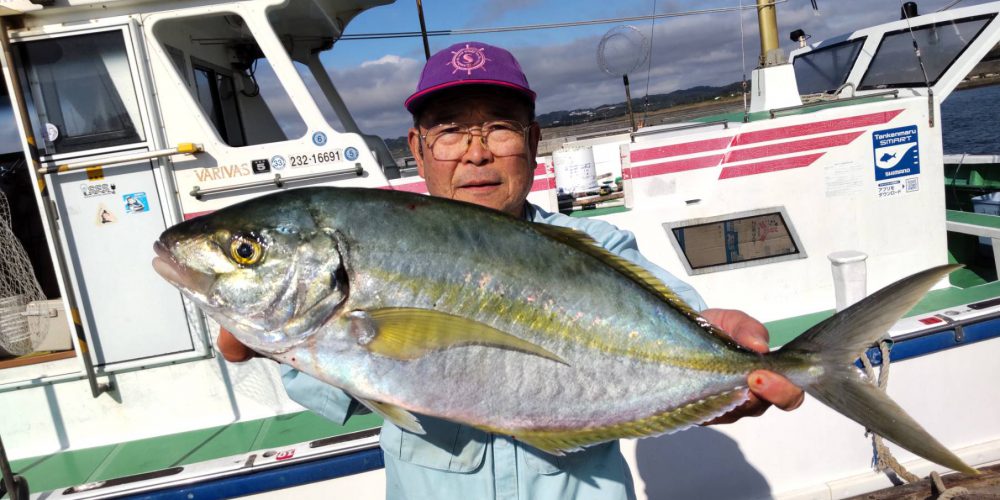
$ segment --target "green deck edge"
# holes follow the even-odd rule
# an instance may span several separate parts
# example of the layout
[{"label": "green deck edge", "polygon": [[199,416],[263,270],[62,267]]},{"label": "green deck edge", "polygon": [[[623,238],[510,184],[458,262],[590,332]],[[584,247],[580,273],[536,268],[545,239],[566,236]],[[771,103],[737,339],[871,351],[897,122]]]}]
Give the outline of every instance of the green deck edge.
[{"label": "green deck edge", "polygon": [[[964,289],[955,287],[930,291],[905,317],[913,316],[1000,296],[1000,282],[994,282]],[[827,310],[790,318],[764,323],[770,334],[770,344],[772,348],[784,345],[808,329],[833,315],[835,310]]]},{"label": "green deck edge", "polygon": [[623,206],[617,206],[615,207],[610,207],[590,209],[571,212],[569,215],[576,218],[587,218],[613,214],[627,212],[630,210]]},{"label": "green deck edge", "polygon": [[[888,99],[887,97],[879,96],[869,98],[841,101],[828,101],[822,104],[804,107],[798,107],[776,113],[774,119],[778,118],[812,113],[827,109],[851,106],[883,101]],[[748,114],[746,116],[744,112],[735,112],[719,114],[691,119],[695,122],[707,122],[720,121],[724,120],[730,122],[744,122],[744,118],[748,116],[750,122],[772,119],[769,111],[762,111]]]},{"label": "green deck edge", "polygon": [[13,472],[26,477],[32,492],[50,491],[77,485],[201,462],[254,451],[271,449],[381,426],[381,418],[373,415],[361,415],[351,418],[343,427],[311,412],[306,411],[297,413],[144,439],[113,445],[57,453],[50,455],[12,461]]},{"label": "green deck edge", "polygon": [[1000,228],[1000,216],[986,214],[952,210],[946,210],[946,221],[951,222],[962,223],[993,228]]}]

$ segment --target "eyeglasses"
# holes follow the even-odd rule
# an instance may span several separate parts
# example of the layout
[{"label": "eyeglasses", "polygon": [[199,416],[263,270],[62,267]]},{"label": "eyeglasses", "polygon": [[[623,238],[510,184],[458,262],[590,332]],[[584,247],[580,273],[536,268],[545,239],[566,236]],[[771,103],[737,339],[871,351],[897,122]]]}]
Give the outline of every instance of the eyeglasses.
[{"label": "eyeglasses", "polygon": [[434,158],[439,161],[452,161],[459,160],[467,151],[472,142],[473,130],[478,131],[478,136],[482,144],[486,148],[495,156],[501,157],[521,154],[525,151],[526,137],[526,131],[531,127],[514,121],[499,120],[473,125],[465,125],[453,123],[447,124],[440,124],[432,127],[421,137],[431,151]]}]

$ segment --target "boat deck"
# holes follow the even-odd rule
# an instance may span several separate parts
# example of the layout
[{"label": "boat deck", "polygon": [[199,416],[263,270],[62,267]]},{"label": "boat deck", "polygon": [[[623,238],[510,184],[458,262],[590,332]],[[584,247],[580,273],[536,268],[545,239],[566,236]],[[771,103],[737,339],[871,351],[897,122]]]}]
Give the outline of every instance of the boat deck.
[{"label": "boat deck", "polygon": [[12,468],[14,472],[26,477],[32,492],[60,490],[67,487],[139,475],[261,450],[279,449],[294,444],[352,433],[380,426],[382,419],[371,415],[363,415],[353,418],[343,427],[310,412],[291,414],[122,443],[13,461]]},{"label": "boat deck", "polygon": [[[961,487],[967,489],[968,493],[952,497],[967,500],[983,500],[1000,498],[1000,464],[981,469],[982,475],[975,477],[955,473],[942,476],[943,485],[948,489]],[[918,482],[894,487],[852,497],[847,500],[923,500],[931,498],[938,498],[941,492],[936,490],[928,478]]]}]

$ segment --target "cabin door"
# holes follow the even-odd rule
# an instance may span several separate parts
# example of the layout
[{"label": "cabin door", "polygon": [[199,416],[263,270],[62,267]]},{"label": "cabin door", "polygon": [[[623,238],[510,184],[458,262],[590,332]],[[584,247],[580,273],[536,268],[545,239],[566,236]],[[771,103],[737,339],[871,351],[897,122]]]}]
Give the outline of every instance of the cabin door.
[{"label": "cabin door", "polygon": [[173,219],[158,160],[127,160],[155,149],[147,97],[137,65],[135,26],[121,25],[20,38],[13,47],[29,111],[33,133],[44,168],[61,170],[43,177],[56,207],[58,236],[71,283],[79,303],[74,305],[85,331],[94,365],[107,369],[160,362],[164,356],[204,355],[204,346],[193,338],[180,292],[159,278],[151,268],[152,244]]}]

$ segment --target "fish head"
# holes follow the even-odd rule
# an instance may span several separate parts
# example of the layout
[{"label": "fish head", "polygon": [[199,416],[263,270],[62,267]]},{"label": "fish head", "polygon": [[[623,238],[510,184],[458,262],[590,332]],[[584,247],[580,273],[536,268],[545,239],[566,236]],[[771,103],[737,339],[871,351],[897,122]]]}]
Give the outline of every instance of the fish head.
[{"label": "fish head", "polygon": [[292,198],[290,203],[277,203],[262,198],[259,203],[243,203],[181,223],[166,230],[154,244],[156,255],[152,265],[159,275],[176,287],[241,342],[257,352],[268,355],[284,352],[303,341],[332,316],[347,297],[347,279],[336,233],[317,226],[308,207]]}]

